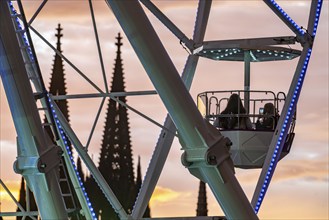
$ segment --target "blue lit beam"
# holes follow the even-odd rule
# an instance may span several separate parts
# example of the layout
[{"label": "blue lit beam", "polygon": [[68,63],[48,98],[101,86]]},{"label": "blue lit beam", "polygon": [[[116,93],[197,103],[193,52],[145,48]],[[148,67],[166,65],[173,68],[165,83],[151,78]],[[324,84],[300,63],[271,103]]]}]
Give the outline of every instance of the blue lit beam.
[{"label": "blue lit beam", "polygon": [[[21,15],[21,20],[23,24],[24,27],[21,26],[17,16],[16,19],[15,17],[16,22],[16,26],[21,33],[21,39],[23,39],[23,44],[26,48],[27,46],[27,50],[22,53],[23,56],[26,55],[26,52],[28,53],[28,58],[27,58],[30,63],[30,65],[26,64],[25,66],[33,77],[32,81],[37,91],[38,92],[42,93],[44,96],[47,92],[44,83],[39,64],[34,47],[31,36],[29,31],[28,26],[23,8],[21,1],[22,0],[18,0],[17,2]],[[9,6],[11,10],[13,15],[17,15],[17,13],[12,3],[13,2],[9,2]],[[42,104],[49,109],[50,108],[50,104],[47,99],[42,99]],[[54,124],[54,120],[50,113],[48,119],[48,121]],[[55,138],[58,139],[58,134],[54,133]]]},{"label": "blue lit beam", "polygon": [[276,0],[263,0],[272,10],[289,28],[293,31],[296,35],[301,37],[304,36],[304,31],[288,14],[274,1]]},{"label": "blue lit beam", "polygon": [[65,133],[58,118],[58,116],[56,112],[54,107],[55,103],[50,99],[48,94],[48,100],[50,104],[52,114],[55,120],[57,132],[60,134],[60,140],[58,140],[58,144],[63,147],[62,148],[64,152],[64,157],[71,180],[77,195],[82,208],[84,211],[84,215],[86,219],[90,219],[97,220],[96,215],[92,207],[92,205],[87,194],[82,180],[75,164],[74,159],[72,153],[68,144],[68,137]]},{"label": "blue lit beam", "polygon": [[[291,122],[296,110],[297,104],[300,94],[309,62],[312,50],[313,41],[310,41],[305,44],[294,75],[282,112],[274,135],[271,142],[267,156],[264,162],[263,168],[258,181],[252,200],[252,204],[257,214],[263,201],[263,200],[268,188],[284,145]],[[322,5],[322,0],[313,0],[310,14],[310,18],[309,23],[313,21],[315,23],[312,25],[307,26],[309,27],[317,27],[318,22]],[[315,36],[316,30],[315,28],[314,33],[313,39]]]},{"label": "blue lit beam", "polygon": [[308,29],[309,34],[311,34],[314,39],[315,36],[317,31],[320,15],[321,10],[322,6],[322,0],[312,0],[310,14],[308,24]]},{"label": "blue lit beam", "polygon": [[[28,78],[13,22],[11,12],[8,5],[8,1],[0,1],[0,73],[9,104],[16,131],[18,144],[17,149],[17,159],[15,163],[16,172],[22,174],[34,193],[39,210],[42,219],[66,219],[68,218],[59,187],[57,171],[59,160],[57,147],[52,144],[50,139],[46,136],[41,124],[41,120],[37,108],[30,82]],[[53,156],[51,161],[46,159]]]},{"label": "blue lit beam", "polygon": [[[57,115],[54,115],[57,125],[57,127],[61,129],[62,133],[69,137],[72,144],[78,154],[90,172],[103,193],[112,206],[115,211],[119,215],[120,219],[128,219],[128,216],[121,204],[117,198],[96,166],[86,151],[76,135],[72,129],[59,109],[55,102],[52,102],[52,112]],[[91,208],[91,203],[87,205]],[[90,211],[94,211],[92,210],[90,209]]]}]

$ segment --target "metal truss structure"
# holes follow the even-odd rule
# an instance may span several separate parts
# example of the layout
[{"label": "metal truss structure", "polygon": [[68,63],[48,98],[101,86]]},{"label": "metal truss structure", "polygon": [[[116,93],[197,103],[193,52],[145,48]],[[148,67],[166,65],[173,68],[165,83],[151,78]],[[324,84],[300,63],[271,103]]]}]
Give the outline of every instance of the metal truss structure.
[{"label": "metal truss structure", "polygon": [[[322,0],[312,0],[307,29],[303,29],[273,0],[263,0],[266,5],[292,30],[294,36],[215,41],[208,42],[204,41],[205,34],[212,1],[199,1],[193,36],[191,40],[149,0],[124,1],[106,0],[120,24],[154,86],[156,91],[150,91],[119,93],[108,93],[104,70],[103,74],[106,91],[101,89],[77,68],[62,54],[53,47],[31,24],[48,0],[44,0],[30,21],[26,21],[21,0],[16,0],[18,10],[10,0],[0,1],[0,73],[7,96],[17,134],[18,155],[15,164],[15,172],[23,175],[34,194],[41,219],[67,219],[68,215],[59,186],[59,180],[56,173],[62,153],[64,158],[84,215],[88,219],[95,219],[95,215],[76,167],[66,139],[67,136],[78,154],[121,219],[141,219],[159,178],[177,130],[177,135],[183,148],[182,163],[192,174],[208,184],[225,214],[227,219],[258,219],[257,215],[274,172],[292,121],[312,51],[313,42],[316,34],[322,4]],[[275,131],[251,202],[247,198],[235,176],[233,163],[230,157],[229,140],[203,118],[196,106],[189,92],[200,56],[209,56],[211,50],[229,48],[260,49],[299,43],[302,47],[297,67],[293,77],[277,127]],[[153,94],[159,95],[169,113],[163,126],[156,123],[163,128],[153,154],[132,214],[126,212],[100,173],[73,130],[63,116],[54,102],[54,99],[102,97],[102,106],[106,97],[116,100],[121,104],[117,97],[122,96]],[[82,95],[54,96],[48,93],[44,84],[31,37],[29,32],[33,32],[44,41],[100,93]],[[181,77],[166,51],[144,11],[141,3],[157,17],[187,48],[190,53]],[[57,141],[57,145],[52,144],[42,127],[39,111],[44,111],[53,126],[53,132]],[[92,0],[89,1],[100,59],[102,58],[92,6]],[[152,120],[130,106],[125,106],[150,120]],[[31,215],[31,213],[21,208],[23,215]],[[38,108],[36,102],[43,107]],[[219,60],[222,54],[217,54]]]}]

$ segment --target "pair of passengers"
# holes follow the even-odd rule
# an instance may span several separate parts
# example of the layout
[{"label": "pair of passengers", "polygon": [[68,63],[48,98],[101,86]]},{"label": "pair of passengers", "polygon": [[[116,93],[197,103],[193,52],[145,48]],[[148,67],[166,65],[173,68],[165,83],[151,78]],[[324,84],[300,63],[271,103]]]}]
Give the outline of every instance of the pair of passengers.
[{"label": "pair of passengers", "polygon": [[[226,108],[221,112],[221,116],[216,119],[213,126],[223,129],[242,129],[249,130],[253,129],[252,123],[251,123],[250,119],[246,113],[247,113],[238,94],[232,94],[229,99]],[[275,122],[275,118],[266,116],[265,117],[261,117],[257,120],[256,125],[256,130],[270,130],[274,129]],[[264,115],[274,115],[274,105],[271,103],[266,103],[264,107]],[[233,118],[232,115],[236,115]]]}]

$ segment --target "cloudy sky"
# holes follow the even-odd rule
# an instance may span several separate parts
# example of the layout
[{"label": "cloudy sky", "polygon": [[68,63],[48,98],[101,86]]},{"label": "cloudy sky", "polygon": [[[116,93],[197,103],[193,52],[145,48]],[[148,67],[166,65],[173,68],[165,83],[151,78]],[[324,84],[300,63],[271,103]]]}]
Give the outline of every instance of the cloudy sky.
[{"label": "cloudy sky", "polygon": [[[296,136],[291,153],[279,163],[270,187],[259,214],[261,219],[328,219],[328,122],[328,1],[324,0],[319,27],[308,71],[298,105]],[[87,1],[79,0],[66,1],[50,0],[32,25],[37,30],[55,46],[56,40],[54,35],[58,22],[64,27],[62,45],[65,56],[100,87],[104,90],[104,85]],[[294,35],[262,1],[214,1],[206,34],[205,40],[215,40]],[[178,140],[175,140],[151,202],[152,216],[194,216],[196,207],[198,182],[181,164],[180,159],[182,152]],[[116,49],[115,38],[120,31],[123,36],[122,54],[127,91],[155,90],[148,77],[111,11],[102,0],[93,1],[108,81],[110,86]],[[191,94],[195,101],[198,93],[209,90],[228,90],[243,89],[243,63],[218,62],[201,58],[191,90]],[[0,147],[0,177],[12,190],[17,197],[20,177],[11,170],[16,156],[15,132],[6,97],[1,84]],[[282,91],[287,93],[297,62],[289,61],[251,64],[251,88],[255,90],[270,90],[276,93]],[[146,170],[160,131],[158,127],[130,111],[129,115],[135,165],[139,154],[142,159],[142,171]],[[100,103],[101,99],[89,99],[85,100],[69,100],[69,106],[71,125],[83,144],[86,143]],[[158,0],[156,4],[188,37],[192,37],[197,1],[188,0],[180,1]],[[178,71],[182,72],[187,57],[187,53],[176,38],[152,15],[148,15]],[[164,121],[166,111],[159,97],[155,96],[128,97],[128,104],[160,123]],[[54,53],[37,36],[32,35],[45,82],[48,87]],[[299,25],[306,27],[310,5],[310,1],[277,1]],[[65,62],[68,94],[96,93],[96,91]],[[236,169],[237,176],[248,197],[251,198],[259,175],[259,171],[244,170]],[[104,106],[96,130],[89,147],[89,153],[98,163],[98,151],[101,143],[106,107]],[[208,189],[209,215],[222,215],[222,211]],[[12,204],[4,191],[0,187],[1,211],[14,211]],[[34,12],[42,1],[23,1],[28,19]]]}]

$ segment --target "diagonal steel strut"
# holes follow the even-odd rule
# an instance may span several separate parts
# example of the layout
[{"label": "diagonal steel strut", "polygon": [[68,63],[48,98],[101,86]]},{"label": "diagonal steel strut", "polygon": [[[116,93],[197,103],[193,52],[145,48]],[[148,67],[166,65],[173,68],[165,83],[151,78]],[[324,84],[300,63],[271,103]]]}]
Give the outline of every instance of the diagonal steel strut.
[{"label": "diagonal steel strut", "polygon": [[185,164],[191,173],[209,184],[217,200],[220,204],[228,219],[258,219],[236,178],[235,179],[233,164],[228,151],[225,138],[213,127],[208,124],[204,121],[195,104],[179,75],[176,69],[138,1],[119,1],[107,0],[107,1],[125,33],[146,71],[159,95],[167,109],[179,133],[180,141],[185,152],[184,156]]}]

